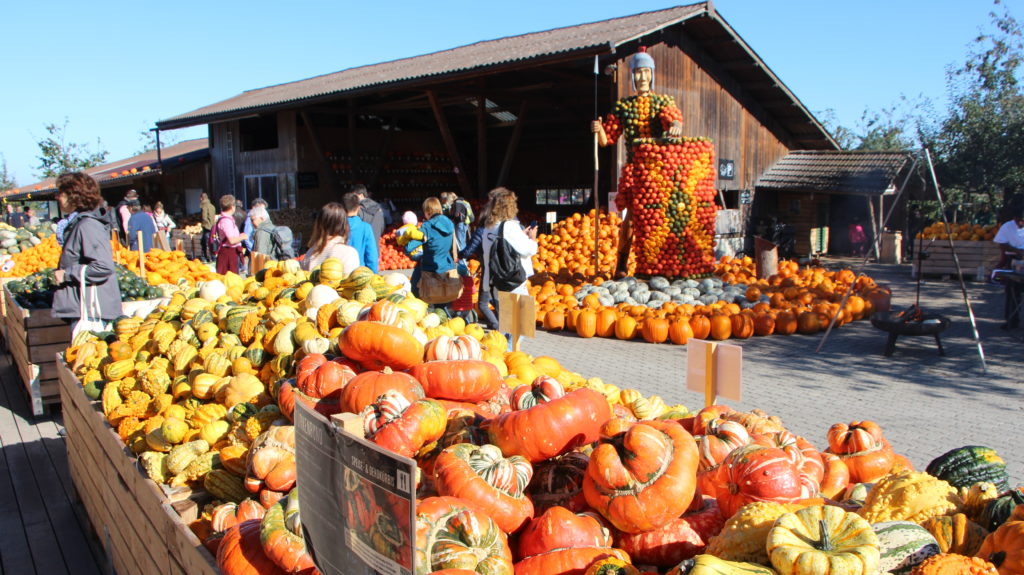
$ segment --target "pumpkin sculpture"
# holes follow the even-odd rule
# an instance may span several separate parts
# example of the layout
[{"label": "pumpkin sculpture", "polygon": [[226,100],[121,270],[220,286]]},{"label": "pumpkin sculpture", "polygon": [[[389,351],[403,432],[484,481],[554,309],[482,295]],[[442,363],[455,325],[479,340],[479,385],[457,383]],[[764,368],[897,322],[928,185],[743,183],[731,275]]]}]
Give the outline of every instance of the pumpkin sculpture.
[{"label": "pumpkin sculpture", "polygon": [[663,527],[686,510],[694,496],[696,487],[695,480],[698,461],[697,448],[692,436],[675,422],[658,420],[632,423],[619,420],[610,420],[601,430],[601,442],[592,452],[584,482],[584,494],[589,505],[599,512],[618,529],[627,533],[639,533]]},{"label": "pumpkin sculpture", "polygon": [[505,533],[514,533],[534,515],[533,503],[523,493],[533,474],[532,466],[524,457],[514,455],[505,459],[496,446],[490,445],[477,446],[469,443],[460,443],[446,448],[438,455],[434,467],[435,486],[439,495],[449,495],[467,500],[489,515]]},{"label": "pumpkin sculpture", "polygon": [[445,569],[462,569],[496,575],[513,575],[512,556],[505,533],[501,531],[490,517],[458,497],[428,497],[416,505],[416,530],[415,573],[428,573]]},{"label": "pumpkin sculpture", "polygon": [[608,402],[602,394],[589,388],[580,388],[565,395],[559,387],[550,399],[543,400],[532,407],[502,414],[492,420],[489,429],[490,442],[499,447],[506,456],[521,455],[532,463],[546,460],[598,439],[601,426],[612,416]]},{"label": "pumpkin sculpture", "polygon": [[363,411],[365,437],[374,443],[405,457],[412,457],[426,445],[435,441],[443,435],[446,425],[446,411],[443,406],[434,400],[424,399],[411,402],[396,391],[387,391]]},{"label": "pumpkin sculpture", "polygon": [[835,506],[811,506],[792,513],[782,515],[768,534],[767,548],[772,566],[782,575],[827,575],[831,574],[858,575],[874,575],[879,567],[880,553],[878,540],[870,525],[860,517]]},{"label": "pumpkin sculpture", "polygon": [[296,488],[268,509],[261,522],[260,538],[264,552],[279,567],[288,574],[311,575],[319,573],[306,549],[301,527],[299,508],[298,489]]},{"label": "pumpkin sculpture", "polygon": [[550,508],[540,515],[528,521],[519,535],[515,557],[524,558],[562,548],[591,547],[610,547],[612,543],[612,536],[597,515],[592,512],[575,513],[563,507],[557,506]]},{"label": "pumpkin sculpture", "polygon": [[733,451],[719,467],[716,479],[716,497],[722,510],[723,517],[730,517],[743,505],[757,501],[772,501],[782,503],[794,502],[800,498],[802,491],[799,471],[786,454],[781,449],[752,444]]},{"label": "pumpkin sculpture", "polygon": [[478,359],[460,359],[430,361],[413,366],[408,372],[422,385],[427,397],[469,402],[477,402],[487,400],[495,394],[501,385],[502,379],[498,369],[490,362]]},{"label": "pumpkin sculpture", "polygon": [[421,362],[423,358],[423,345],[411,334],[401,328],[378,322],[366,321],[356,321],[344,329],[339,337],[338,348],[344,356],[356,361],[366,368],[379,371],[386,367],[399,371],[407,369]]}]

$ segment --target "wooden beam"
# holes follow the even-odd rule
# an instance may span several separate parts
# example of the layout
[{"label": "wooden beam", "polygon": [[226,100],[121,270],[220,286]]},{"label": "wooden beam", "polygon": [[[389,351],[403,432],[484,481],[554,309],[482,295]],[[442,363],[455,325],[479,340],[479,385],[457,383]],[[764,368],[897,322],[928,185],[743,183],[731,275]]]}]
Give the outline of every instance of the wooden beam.
[{"label": "wooden beam", "polygon": [[512,163],[520,141],[527,111],[527,101],[524,100],[521,105],[514,126],[513,133],[510,139],[498,178],[496,183],[496,187],[501,187],[506,184]]},{"label": "wooden beam", "polygon": [[477,188],[477,198],[482,197],[485,191],[488,190],[487,179],[487,166],[488,162],[487,151],[487,120],[489,112],[486,106],[487,99],[484,90],[484,83],[481,78],[480,85],[480,93],[477,99],[477,116],[476,120],[477,126],[477,172],[478,177]]},{"label": "wooden beam", "polygon": [[312,144],[314,152],[317,156],[320,164],[321,169],[325,171],[328,179],[328,189],[336,194],[340,192],[340,184],[339,179],[333,168],[320,143],[320,141],[315,131],[309,114],[304,110],[300,109],[299,113],[306,128]]},{"label": "wooden beam", "polygon": [[456,144],[435,91],[429,89],[426,93],[431,104],[437,125],[440,131],[459,183],[460,190],[463,197],[467,197],[471,194],[468,179],[463,168]]}]

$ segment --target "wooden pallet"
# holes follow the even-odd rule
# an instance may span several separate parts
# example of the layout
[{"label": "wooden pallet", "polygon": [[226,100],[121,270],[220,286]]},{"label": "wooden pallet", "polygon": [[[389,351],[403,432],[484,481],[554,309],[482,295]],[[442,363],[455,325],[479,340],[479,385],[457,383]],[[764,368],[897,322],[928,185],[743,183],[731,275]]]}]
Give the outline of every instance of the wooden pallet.
[{"label": "wooden pallet", "polygon": [[[961,272],[965,279],[973,278],[978,275],[979,266],[984,269],[984,277],[988,277],[1001,259],[1001,251],[998,245],[990,241],[953,241]],[[936,240],[932,242],[924,241],[924,250],[928,255],[921,266],[924,275],[942,275],[957,276],[957,270],[953,258],[953,252],[950,248],[948,240]],[[915,257],[912,268],[912,274],[916,277],[918,264]]]},{"label": "wooden pallet", "polygon": [[71,327],[63,320],[52,317],[51,309],[29,310],[21,307],[5,284],[3,288],[3,298],[5,302],[5,322],[7,329],[7,344],[30,399],[33,415],[42,415],[46,406],[60,404],[59,385],[57,380],[56,355],[68,347],[71,340]]},{"label": "wooden pallet", "polygon": [[188,527],[164,492],[139,469],[135,455],[127,448],[104,418],[99,402],[90,401],[83,392],[81,384],[63,361],[57,366],[64,423],[67,431],[66,442],[71,476],[91,522],[100,539],[117,573],[145,575],[219,575],[215,559]]}]

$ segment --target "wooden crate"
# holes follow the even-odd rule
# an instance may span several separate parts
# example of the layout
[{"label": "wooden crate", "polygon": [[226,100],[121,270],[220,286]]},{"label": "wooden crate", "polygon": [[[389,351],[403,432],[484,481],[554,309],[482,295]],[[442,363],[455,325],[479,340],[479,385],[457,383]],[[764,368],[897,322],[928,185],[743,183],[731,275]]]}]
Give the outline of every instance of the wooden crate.
[{"label": "wooden crate", "polygon": [[45,406],[60,404],[56,364],[56,354],[67,348],[71,340],[71,327],[63,320],[52,317],[50,309],[28,310],[19,305],[5,283],[3,287],[3,298],[5,302],[5,318],[7,344],[29,396],[33,414],[42,416]]},{"label": "wooden crate", "polygon": [[[979,268],[983,268],[984,277],[988,277],[1001,258],[1001,251],[998,245],[990,241],[954,241],[953,243],[963,276],[967,279],[973,278],[978,274]],[[928,255],[922,265],[923,275],[944,275],[957,276],[957,271],[948,240],[936,240],[932,242],[925,241],[923,246]],[[912,272],[916,278],[918,262],[915,257]]]},{"label": "wooden crate", "polygon": [[98,402],[91,401],[85,396],[80,383],[64,362],[59,362],[57,366],[70,472],[75,486],[91,522],[117,573],[145,575],[181,574],[200,575],[219,575],[214,558],[184,522],[160,488],[140,470],[136,458],[107,423]]}]

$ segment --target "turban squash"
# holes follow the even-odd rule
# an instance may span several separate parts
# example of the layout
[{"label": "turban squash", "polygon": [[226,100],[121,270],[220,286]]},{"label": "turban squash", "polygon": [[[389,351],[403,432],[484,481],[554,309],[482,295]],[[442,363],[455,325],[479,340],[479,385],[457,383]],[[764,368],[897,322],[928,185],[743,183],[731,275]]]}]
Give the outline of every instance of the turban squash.
[{"label": "turban squash", "polygon": [[495,575],[513,575],[512,555],[505,535],[488,515],[462,499],[448,496],[423,498],[416,506],[416,530],[415,573],[430,573],[445,569],[462,569]]},{"label": "turban squash", "polygon": [[468,443],[459,443],[446,448],[438,455],[434,465],[435,486],[439,495],[451,495],[469,501],[488,514],[505,533],[514,533],[534,514],[533,504],[524,492],[533,474],[532,466],[524,457],[515,455],[505,458],[495,445],[478,446]]},{"label": "turban squash", "polygon": [[584,480],[584,494],[589,505],[599,512],[618,529],[627,533],[638,533],[659,528],[678,517],[688,508],[695,493],[698,458],[697,449],[693,437],[675,422],[658,420],[641,422],[627,422],[615,419],[602,426],[600,443],[592,453]]},{"label": "turban squash", "polygon": [[499,447],[506,456],[521,455],[533,464],[560,455],[580,446],[597,441],[601,426],[612,416],[609,405],[603,394],[587,388],[581,388],[564,395],[559,394],[546,401],[541,401],[532,407],[502,414],[493,419],[489,428],[490,442]]},{"label": "turban squash", "polygon": [[396,371],[403,371],[423,361],[423,345],[411,334],[403,329],[380,322],[364,321],[356,321],[344,329],[339,337],[338,348],[344,356],[353,360],[368,369],[381,370],[386,366]]},{"label": "turban squash", "polygon": [[425,446],[439,439],[445,431],[447,414],[443,406],[434,400],[423,399],[412,402],[397,392],[388,390],[363,411],[365,437],[378,445],[406,457],[412,457]]}]

